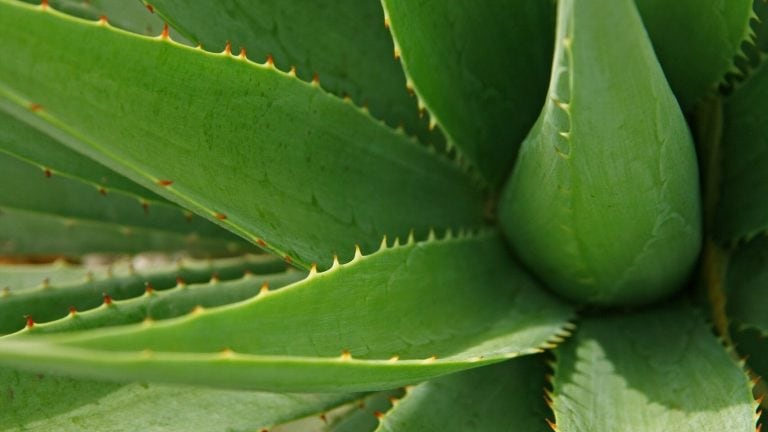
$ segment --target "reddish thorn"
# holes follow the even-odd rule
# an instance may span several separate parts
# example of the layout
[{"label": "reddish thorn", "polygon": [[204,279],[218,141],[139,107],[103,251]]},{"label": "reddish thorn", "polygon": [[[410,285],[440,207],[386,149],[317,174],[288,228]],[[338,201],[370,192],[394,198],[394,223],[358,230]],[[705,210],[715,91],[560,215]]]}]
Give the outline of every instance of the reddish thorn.
[{"label": "reddish thorn", "polygon": [[325,413],[321,414],[319,415],[321,416],[319,416],[322,421],[327,424],[328,422],[327,417]]},{"label": "reddish thorn", "polygon": [[317,85],[321,84],[320,83],[319,76],[317,72],[313,73],[312,84]]},{"label": "reddish thorn", "polygon": [[150,13],[154,13],[155,12],[154,9],[153,5],[152,5],[148,3],[147,2],[146,7]]},{"label": "reddish thorn", "polygon": [[289,264],[292,264],[292,258],[290,256],[286,255],[284,257],[284,261]]},{"label": "reddish thorn", "polygon": [[266,242],[265,241],[261,239],[257,239],[256,242],[260,247],[266,248],[267,246]]},{"label": "reddish thorn", "polygon": [[384,417],[384,414],[382,412],[378,411],[374,411],[373,413],[374,417],[375,417],[380,420]]},{"label": "reddish thorn", "polygon": [[154,288],[151,282],[145,282],[145,291],[147,294],[151,294],[154,292]]},{"label": "reddish thorn", "polygon": [[274,66],[274,59],[272,55],[270,54],[268,54],[266,58],[266,65],[270,66]]},{"label": "reddish thorn", "polygon": [[101,15],[98,20],[99,24],[105,25],[108,24],[108,19],[106,15]]},{"label": "reddish thorn", "polygon": [[50,169],[49,168],[45,168],[44,171],[45,176],[48,178],[50,178],[52,175],[52,173]]},{"label": "reddish thorn", "polygon": [[164,23],[163,29],[160,36],[162,40],[163,39],[169,39],[169,28],[167,23]]},{"label": "reddish thorn", "polygon": [[247,57],[246,49],[245,47],[241,47],[239,54],[239,57],[242,59],[246,59]]},{"label": "reddish thorn", "polygon": [[219,281],[220,279],[219,273],[218,272],[214,272],[211,277],[210,280],[212,282]]},{"label": "reddish thorn", "polygon": [[545,420],[548,425],[553,431],[557,431],[557,426],[552,421],[547,418],[545,418]]},{"label": "reddish thorn", "polygon": [[48,8],[49,4],[49,0],[41,0],[41,4],[40,5],[43,10],[46,10]]},{"label": "reddish thorn", "polygon": [[172,185],[173,183],[173,181],[169,180],[158,180],[157,183],[160,186],[166,187]]},{"label": "reddish thorn", "polygon": [[231,55],[231,42],[228,40],[227,39],[224,50],[224,54]]},{"label": "reddish thorn", "polygon": [[31,329],[35,324],[35,323],[31,315],[25,315],[26,321],[26,327],[27,329]]},{"label": "reddish thorn", "polygon": [[226,220],[227,218],[228,217],[224,214],[219,212],[215,212],[214,215],[216,219],[221,220]]},{"label": "reddish thorn", "polygon": [[112,304],[112,297],[105,293],[103,295],[103,300],[104,304],[108,306]]},{"label": "reddish thorn", "polygon": [[73,306],[69,306],[69,311],[70,315],[75,315],[77,312],[76,308]]},{"label": "reddish thorn", "polygon": [[186,281],[180,276],[178,276],[177,275],[176,280],[177,285],[181,286],[185,286],[186,285]]},{"label": "reddish thorn", "polygon": [[37,103],[32,103],[29,105],[29,109],[33,112],[37,112],[41,111],[43,107],[39,104]]},{"label": "reddish thorn", "polygon": [[102,196],[106,196],[107,194],[107,192],[105,188],[104,187],[100,187],[98,191],[99,191],[99,192]]},{"label": "reddish thorn", "polygon": [[148,214],[149,208],[149,203],[146,201],[142,201],[141,204],[145,214]]}]

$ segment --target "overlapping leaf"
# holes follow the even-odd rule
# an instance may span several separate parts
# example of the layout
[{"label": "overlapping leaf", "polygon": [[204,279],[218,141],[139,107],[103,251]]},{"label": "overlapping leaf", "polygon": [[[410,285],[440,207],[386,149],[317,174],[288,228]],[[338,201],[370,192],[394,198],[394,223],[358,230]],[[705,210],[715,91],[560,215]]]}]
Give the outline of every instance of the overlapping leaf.
[{"label": "overlapping leaf", "polygon": [[615,430],[628,431],[651,431],[670,430],[754,432],[756,404],[752,396],[751,385],[745,373],[713,335],[698,312],[682,306],[584,320],[575,336],[556,349],[556,366],[553,396],[557,430],[562,432]]},{"label": "overlapping leaf", "polygon": [[393,43],[384,25],[382,9],[377,1],[339,0],[316,0],[311,2],[278,0],[211,0],[197,1],[194,8],[184,1],[174,0],[144,0],[159,14],[182,33],[208,50],[218,51],[224,48],[225,41],[230,41],[234,53],[246,48],[249,58],[261,60],[271,57],[279,69],[286,71],[295,66],[297,76],[308,82],[316,75],[321,86],[337,95],[350,97],[355,103],[368,106],[372,115],[385,120],[390,126],[404,125],[409,132],[426,136],[426,119],[419,119],[415,97],[407,93],[405,77],[399,64],[393,57]]},{"label": "overlapping leaf", "polygon": [[505,430],[535,432],[545,432],[550,430],[545,420],[550,415],[543,396],[546,367],[541,356],[529,356],[433,380],[410,389],[404,398],[398,401],[393,409],[385,414],[377,431],[385,432],[410,432],[459,430],[474,431],[500,431]]},{"label": "overlapping leaf", "polygon": [[[70,18],[51,10],[5,0],[0,3],[0,26],[6,30],[0,44],[0,55],[11,55],[14,60],[0,63],[0,93],[24,106],[38,103],[37,115],[77,140],[61,140],[142,184],[304,267],[316,262],[322,269],[330,266],[334,253],[344,260],[352,256],[354,243],[371,252],[383,234],[405,237],[412,228],[420,238],[430,228],[472,226],[483,224],[482,196],[469,177],[456,166],[379,123],[358,108],[288,74],[229,55],[207,53],[159,39],[151,39],[125,33],[102,24]],[[103,127],[103,118],[113,119],[110,128]]]},{"label": "overlapping leaf", "polygon": [[387,21],[395,41],[397,55],[402,56],[403,67],[413,88],[433,120],[445,133],[450,145],[455,145],[463,156],[493,185],[498,185],[508,174],[520,143],[534,122],[546,95],[554,33],[554,4],[549,1],[481,1],[467,2],[384,0]]},{"label": "overlapping leaf", "polygon": [[387,248],[276,291],[242,303],[209,310],[198,310],[189,316],[155,323],[57,335],[4,338],[0,343],[0,363],[46,372],[58,371],[94,378],[121,380],[155,380],[226,387],[291,391],[366,390],[388,388],[539,351],[562,332],[573,311],[542,291],[524,272],[512,264],[497,233],[472,237],[435,240]]},{"label": "overlapping leaf", "polygon": [[734,91],[724,102],[723,108],[721,153],[722,159],[721,187],[714,234],[722,243],[729,243],[744,239],[748,239],[768,229],[768,202],[764,199],[768,194],[768,171],[762,168],[768,164],[768,68],[764,64],[752,73],[750,79]]}]

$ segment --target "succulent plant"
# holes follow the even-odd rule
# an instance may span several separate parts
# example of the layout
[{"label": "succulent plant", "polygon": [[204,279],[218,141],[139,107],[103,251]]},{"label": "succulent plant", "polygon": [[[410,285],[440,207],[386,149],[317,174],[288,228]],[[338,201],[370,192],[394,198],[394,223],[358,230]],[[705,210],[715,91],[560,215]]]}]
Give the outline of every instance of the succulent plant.
[{"label": "succulent plant", "polygon": [[768,8],[764,0],[572,0],[446,1],[143,0],[0,0],[0,387],[0,430],[421,431],[758,431],[765,387],[758,378],[768,372],[768,207],[768,70],[764,65]]}]

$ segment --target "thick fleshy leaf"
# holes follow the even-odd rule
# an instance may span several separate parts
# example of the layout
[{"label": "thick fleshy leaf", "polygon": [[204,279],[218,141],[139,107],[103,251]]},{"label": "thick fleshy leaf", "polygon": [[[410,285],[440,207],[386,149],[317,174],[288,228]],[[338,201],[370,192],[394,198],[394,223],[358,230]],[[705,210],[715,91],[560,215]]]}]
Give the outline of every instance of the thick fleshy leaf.
[{"label": "thick fleshy leaf", "polygon": [[32,288],[41,286],[45,284],[65,284],[83,280],[91,270],[83,266],[70,264],[62,260],[58,260],[49,264],[0,264],[0,289],[11,291],[27,288]]},{"label": "thick fleshy leaf", "polygon": [[[75,179],[53,176],[49,172],[0,151],[0,180],[4,186],[0,195],[0,219],[6,219],[6,213],[13,212],[61,218],[69,227],[83,223],[110,227],[124,238],[129,238],[126,247],[128,253],[134,246],[132,237],[152,237],[155,233],[170,241],[164,245],[147,241],[143,246],[148,249],[153,246],[162,251],[194,249],[211,255],[244,252],[253,247],[248,243],[204,219],[194,217],[176,206],[142,201],[136,197],[118,193],[110,193],[103,189]],[[0,231],[0,248],[11,253],[31,253],[21,246],[28,240],[35,243],[43,233],[25,231],[9,226],[8,230]],[[93,249],[87,252],[121,251],[121,242],[106,245],[109,249]],[[65,252],[52,248],[45,253],[53,254]],[[21,227],[27,226],[32,221],[21,221]],[[13,244],[19,245],[17,250],[13,250]]]},{"label": "thick fleshy leaf", "polygon": [[[7,113],[0,110],[0,152],[5,152],[38,166],[45,172],[51,175],[62,175],[74,177],[92,184],[107,191],[116,190],[134,195],[145,201],[168,202],[156,194],[144,188],[100,164],[72,150],[44,133]],[[32,112],[24,112],[26,118],[37,118]],[[0,108],[4,102],[0,100]]]},{"label": "thick fleshy leaf", "polygon": [[262,290],[279,288],[304,278],[304,272],[290,270],[285,272],[253,275],[250,271],[241,279],[221,282],[217,277],[209,282],[189,285],[179,283],[173,288],[161,291],[149,290],[143,296],[121,300],[112,300],[108,303],[102,303],[99,307],[83,312],[71,313],[62,319],[36,325],[23,331],[35,334],[55,333],[144,322],[148,320],[162,320],[184,315],[199,307],[205,308],[223,305],[245,300],[255,296]]},{"label": "thick fleshy leaf", "polygon": [[221,51],[229,40],[234,53],[239,53],[241,48],[246,49],[249,57],[260,61],[270,56],[279,69],[286,71],[294,67],[299,78],[309,82],[316,73],[322,87],[339,96],[348,96],[358,105],[366,104],[373,116],[384,120],[393,127],[403,125],[409,132],[424,135],[427,128],[426,119],[420,119],[415,98],[407,92],[404,73],[393,55],[393,45],[390,35],[384,27],[384,15],[378,1],[340,0],[315,0],[310,2],[291,0],[197,0],[193,8],[183,0],[144,0],[160,15],[187,37],[210,51]]},{"label": "thick fleshy leaf", "polygon": [[149,431],[184,431],[197,430],[215,432],[240,432],[264,430],[274,425],[324,411],[361,397],[355,394],[279,394],[151,384],[118,384],[90,381],[0,369],[0,431],[48,432],[53,431],[101,431],[122,432]]},{"label": "thick fleshy leaf", "polygon": [[726,73],[735,72],[734,59],[737,55],[743,55],[742,44],[752,40],[750,22],[755,16],[753,9],[753,0],[678,0],[671,2],[664,0],[635,0],[659,60],[674,92],[683,108],[687,110],[693,107],[694,103],[706,95],[715,93],[719,83],[724,82]]},{"label": "thick fleshy leaf", "polygon": [[[412,228],[420,238],[431,227],[471,227],[483,224],[483,198],[474,182],[458,167],[375,120],[357,107],[268,65],[259,65],[227,53],[213,54],[176,44],[162,38],[145,38],[97,23],[71,18],[47,8],[38,8],[7,0],[0,1],[0,53],[14,60],[0,63],[0,93],[19,104],[19,110],[33,107],[40,118],[59,128],[59,133],[78,138],[61,140],[150,189],[307,268],[314,262],[327,269],[336,253],[343,259],[351,258],[356,242],[365,251],[372,251],[383,234],[405,237]],[[112,118],[111,127],[103,127],[103,118]]]},{"label": "thick fleshy leaf", "polygon": [[611,430],[633,432],[670,431],[755,432],[755,405],[748,377],[715,337],[698,312],[686,306],[660,308],[644,312],[628,313],[583,320],[576,335],[555,350],[556,362],[553,399],[557,430],[562,432]]},{"label": "thick fleshy leaf", "polygon": [[727,316],[730,321],[739,326],[755,327],[768,335],[768,237],[760,235],[745,245],[735,250],[730,257],[724,282],[725,294],[727,298],[726,305]]},{"label": "thick fleshy leaf", "polygon": [[460,430],[465,431],[509,431],[544,432],[551,431],[545,420],[550,415],[544,397],[546,366],[541,356],[529,356],[494,365],[452,375],[427,382],[414,387],[383,416],[377,432],[414,432]]},{"label": "thick fleshy leaf", "polygon": [[721,153],[722,157],[721,186],[714,233],[718,240],[724,243],[729,243],[744,239],[748,239],[768,229],[768,202],[765,198],[768,194],[768,170],[762,169],[768,162],[768,67],[763,63],[744,84],[740,86],[724,101],[723,108]]},{"label": "thick fleshy leaf", "polygon": [[102,379],[164,381],[234,388],[267,389],[275,391],[348,391],[384,389],[539,351],[564,335],[573,311],[542,290],[510,260],[499,234],[486,233],[481,235],[428,241],[386,248],[371,255],[362,256],[274,292],[259,295],[253,300],[208,310],[198,309],[188,316],[160,322],[56,335],[5,338],[0,341],[0,363],[39,371],[68,373]]},{"label": "thick fleshy leaf", "polygon": [[558,2],[558,32],[548,98],[539,119],[522,146],[516,165],[499,204],[499,218],[517,254],[553,289],[575,301],[605,305],[647,303],[672,293],[684,283],[697,260],[701,242],[701,218],[698,165],[690,132],[656,58],[633,0],[562,0]]},{"label": "thick fleshy leaf", "polygon": [[70,309],[83,310],[94,308],[102,304],[107,296],[113,300],[125,299],[142,295],[148,286],[155,290],[169,289],[181,283],[192,283],[207,282],[213,277],[223,280],[238,278],[243,276],[244,272],[263,274],[278,272],[284,269],[285,264],[273,257],[263,255],[207,261],[186,260],[175,264],[159,266],[149,270],[137,270],[130,266],[120,266],[105,272],[95,272],[76,282],[58,284],[50,281],[42,286],[5,292],[0,297],[0,334],[13,332],[22,328],[27,322],[25,315],[38,322],[42,322],[61,318],[70,313]]},{"label": "thick fleshy leaf", "polygon": [[429,111],[431,118],[446,134],[449,144],[457,147],[461,155],[471,162],[490,183],[497,185],[505,178],[511,168],[519,145],[534,122],[545,98],[550,66],[554,31],[554,6],[552,1],[440,1],[383,0],[387,21],[395,41],[396,55],[402,56],[403,67],[421,103]]}]

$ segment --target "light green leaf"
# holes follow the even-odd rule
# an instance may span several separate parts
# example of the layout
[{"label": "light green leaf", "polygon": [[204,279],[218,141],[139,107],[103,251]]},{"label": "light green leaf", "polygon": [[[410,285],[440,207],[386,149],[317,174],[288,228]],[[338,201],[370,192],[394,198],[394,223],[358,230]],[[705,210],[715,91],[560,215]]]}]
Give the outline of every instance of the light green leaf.
[{"label": "light green leaf", "polygon": [[386,248],[320,274],[311,274],[306,280],[238,304],[196,312],[188,316],[156,323],[27,338],[4,338],[0,343],[0,363],[22,368],[114,380],[146,380],[277,391],[350,391],[384,389],[539,351],[563,334],[572,310],[544,292],[508,258],[504,243],[497,234],[486,233],[479,236],[427,241]]},{"label": "light green leaf", "polygon": [[744,84],[740,86],[724,101],[723,108],[721,153],[722,157],[721,187],[714,234],[720,242],[729,243],[744,239],[748,239],[768,229],[768,206],[765,198],[768,194],[768,171],[761,168],[768,163],[768,105],[768,68],[763,63]]},{"label": "light green leaf", "polygon": [[403,67],[411,85],[434,122],[444,131],[449,145],[455,145],[459,151],[495,187],[508,175],[519,145],[534,122],[545,98],[553,43],[554,25],[554,6],[552,1],[544,0],[449,2],[440,1],[382,0],[397,51],[402,57]]},{"label": "light green leaf", "polygon": [[645,312],[627,313],[584,320],[576,334],[555,350],[556,362],[553,399],[557,430],[563,432],[581,431],[585,432],[613,430],[627,432],[676,431],[755,432],[755,406],[750,383],[745,373],[715,337],[698,312],[686,306],[661,308]]},{"label": "light green leaf", "polygon": [[546,432],[550,430],[545,420],[550,414],[544,399],[546,365],[540,356],[528,356],[490,366],[452,375],[421,384],[409,390],[403,399],[397,402],[394,408],[385,414],[377,431],[386,432],[435,432],[452,430],[475,431],[505,431]]},{"label": "light green leaf", "polygon": [[[142,187],[113,171],[74,151],[37,129],[25,123],[23,118],[18,119],[0,109],[0,152],[5,152],[35,165],[51,175],[58,175],[71,176],[105,189],[106,191],[115,190],[131,194],[145,201],[160,202],[168,202],[156,194]],[[24,111],[25,118],[36,118],[32,112]],[[0,99],[0,105],[8,102]]]},{"label": "light green leaf", "polygon": [[685,282],[697,259],[701,243],[701,211],[697,159],[689,129],[659,65],[632,0],[560,0],[558,11],[558,31],[549,94],[539,119],[522,146],[515,168],[499,203],[501,225],[521,259],[553,289],[575,301],[606,305],[649,303],[675,291]]},{"label": "light green leaf", "polygon": [[[170,242],[166,244],[146,242],[143,246],[148,249],[153,246],[162,251],[170,251],[188,249],[201,250],[210,255],[230,254],[247,251],[252,246],[223,229],[200,218],[196,218],[174,205],[144,202],[135,197],[115,192],[111,193],[102,188],[87,184],[75,179],[53,176],[41,169],[0,151],[0,181],[4,185],[0,198],[1,219],[6,219],[7,213],[13,212],[55,217],[62,219],[64,224],[72,225],[92,223],[104,227],[109,226],[123,238],[130,238],[125,247],[129,250],[134,247],[132,236],[151,237],[154,232]],[[42,240],[44,246],[47,239],[39,239],[42,233],[24,231],[11,228],[0,232],[0,244],[21,243],[28,240],[34,242]],[[122,251],[120,241],[107,245],[107,251]],[[20,246],[15,251],[12,246],[7,248],[10,253],[32,253]],[[61,251],[52,248],[42,252],[54,254]],[[22,227],[34,222],[30,220],[21,222]],[[93,249],[87,252],[106,252],[102,249]],[[74,232],[70,238],[74,241]]]},{"label": "light green leaf", "polygon": [[280,273],[262,274],[255,276],[249,271],[242,279],[220,282],[218,278],[206,282],[189,285],[185,284],[178,284],[173,288],[157,292],[150,291],[141,296],[122,300],[114,300],[107,304],[102,303],[99,307],[83,312],[71,313],[67,316],[58,320],[36,325],[32,328],[23,330],[22,334],[43,334],[83,330],[87,329],[136,323],[148,320],[158,320],[167,319],[188,314],[198,307],[208,308],[233,303],[254,297],[263,289],[276,289],[305,278],[304,272],[291,270]]},{"label": "light green leaf", "polygon": [[44,284],[65,284],[78,281],[83,280],[90,270],[86,267],[78,265],[70,264],[63,260],[58,260],[51,263],[45,264],[0,264],[0,289],[11,291],[26,288],[31,288],[41,286]]},{"label": "light green leaf", "polygon": [[726,298],[726,310],[728,319],[736,324],[760,329],[763,333],[768,334],[768,237],[761,235],[737,249],[732,253],[729,260],[724,283]]},{"label": "light green leaf", "polygon": [[0,432],[97,431],[124,432],[146,431],[183,432],[193,430],[212,432],[250,432],[327,410],[362,396],[355,394],[281,394],[211,389],[194,387],[136,383],[127,385],[73,379],[55,376],[26,373],[0,368]]},{"label": "light green leaf", "polygon": [[[280,71],[225,54],[211,54],[158,39],[147,38],[7,0],[0,1],[0,55],[12,55],[13,60],[0,63],[0,93],[26,107],[38,103],[37,115],[77,140],[60,140],[149,188],[304,267],[316,262],[322,269],[330,266],[334,253],[343,260],[351,258],[356,242],[365,252],[373,250],[383,234],[405,237],[412,228],[419,237],[426,235],[429,227],[474,227],[483,223],[483,198],[471,179],[461,169],[381,124],[351,104]],[[103,128],[103,118],[112,118],[112,127]]]},{"label": "light green leaf", "polygon": [[214,275],[221,280],[240,278],[247,271],[259,274],[267,274],[281,271],[286,267],[280,260],[266,255],[205,261],[185,260],[175,264],[159,266],[148,270],[137,270],[129,265],[123,265],[105,272],[95,272],[76,282],[58,284],[53,282],[36,287],[5,292],[0,297],[0,334],[13,332],[22,328],[26,324],[25,315],[40,323],[64,317],[70,312],[70,307],[80,311],[97,307],[103,303],[105,294],[115,300],[140,296],[149,285],[156,290],[170,289],[182,281],[186,283],[208,282]]},{"label": "light green leaf", "polygon": [[[731,326],[731,337],[737,350],[741,356],[746,359],[749,368],[753,375],[755,386],[753,390],[755,396],[761,403],[761,415],[760,422],[764,427],[768,426],[768,387],[766,383],[768,379],[768,333],[760,330],[739,325]],[[762,429],[758,428],[758,432]]]},{"label": "light green leaf", "polygon": [[226,41],[230,41],[232,51],[238,54],[243,47],[250,58],[260,62],[271,56],[279,69],[287,71],[295,67],[297,76],[308,82],[317,74],[321,87],[339,96],[348,96],[358,105],[367,105],[373,116],[384,120],[391,126],[403,125],[410,133],[418,133],[426,138],[426,119],[420,119],[415,98],[407,92],[404,74],[398,62],[393,57],[393,43],[384,25],[384,16],[378,1],[340,0],[315,0],[310,2],[291,0],[210,0],[196,1],[194,7],[181,0],[144,0],[161,16],[190,39],[202,45],[204,49],[217,52],[224,49]]},{"label": "light green leaf", "polygon": [[734,66],[734,58],[738,55],[743,56],[742,44],[752,40],[750,21],[756,17],[752,7],[753,0],[678,0],[671,2],[664,0],[635,0],[660,62],[675,94],[685,110],[693,108],[694,103],[706,95],[716,93],[718,84],[725,81],[726,73],[738,73]]}]

